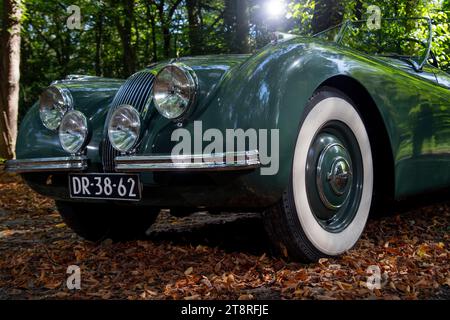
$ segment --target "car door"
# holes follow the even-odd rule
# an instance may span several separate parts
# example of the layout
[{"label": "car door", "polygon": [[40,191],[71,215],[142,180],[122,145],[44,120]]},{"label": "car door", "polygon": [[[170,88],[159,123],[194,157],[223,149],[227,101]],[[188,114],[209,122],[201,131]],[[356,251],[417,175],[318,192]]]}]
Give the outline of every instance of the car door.
[{"label": "car door", "polygon": [[410,137],[404,141],[402,158],[397,165],[397,181],[401,181],[398,193],[402,195],[410,195],[450,187],[450,80],[449,76],[443,74],[439,69],[427,64],[421,71],[414,70],[414,68],[404,65],[402,69],[414,76],[416,80],[410,79],[404,85],[409,86],[416,91],[410,91],[411,104],[409,108],[408,117]]},{"label": "car door", "polygon": [[431,80],[431,75],[434,74],[436,83],[435,88],[429,92],[423,92],[423,96],[428,98],[429,103],[422,106],[421,115],[420,119],[414,133],[415,141],[412,143],[417,150],[416,154],[418,162],[418,168],[423,173],[431,177],[430,182],[433,184],[431,189],[445,188],[450,187],[450,75],[434,66],[426,65],[421,75],[421,77]]}]

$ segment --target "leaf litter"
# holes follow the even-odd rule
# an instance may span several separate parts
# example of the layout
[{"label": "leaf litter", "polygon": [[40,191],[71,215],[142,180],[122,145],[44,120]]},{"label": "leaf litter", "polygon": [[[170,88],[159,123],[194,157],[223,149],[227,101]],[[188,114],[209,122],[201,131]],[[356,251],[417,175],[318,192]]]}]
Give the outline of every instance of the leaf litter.
[{"label": "leaf litter", "polygon": [[[164,299],[197,300],[227,299],[238,300],[271,299],[312,299],[325,300],[348,299],[433,299],[448,298],[450,285],[449,259],[450,203],[418,208],[406,213],[370,220],[361,239],[354,249],[337,259],[323,259],[313,264],[302,264],[290,261],[284,257],[272,257],[267,249],[267,244],[262,235],[255,241],[255,235],[245,236],[249,225],[261,226],[255,215],[231,215],[213,216],[203,213],[179,220],[163,212],[148,239],[115,244],[109,240],[99,243],[90,243],[76,236],[62,221],[52,200],[35,193],[17,176],[0,173],[0,299],[116,299],[147,300]],[[78,265],[81,271],[81,290],[68,290],[66,268],[71,265]],[[368,289],[369,269],[377,266],[380,272],[380,288]],[[212,234],[218,234],[220,239],[210,240]]]}]

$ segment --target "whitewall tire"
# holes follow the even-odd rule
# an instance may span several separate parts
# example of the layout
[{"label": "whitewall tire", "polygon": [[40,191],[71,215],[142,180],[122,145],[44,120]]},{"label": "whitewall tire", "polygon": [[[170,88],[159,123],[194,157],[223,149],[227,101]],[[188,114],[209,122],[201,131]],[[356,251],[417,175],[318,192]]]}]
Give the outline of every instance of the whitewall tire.
[{"label": "whitewall tire", "polygon": [[338,256],[351,249],[358,241],[365,227],[372,203],[374,179],[372,153],[369,137],[364,123],[351,99],[341,92],[331,88],[323,88],[311,98],[306,108],[301,123],[293,157],[291,182],[283,197],[282,201],[264,214],[266,227],[276,246],[295,258],[311,261],[315,261],[321,257]]}]

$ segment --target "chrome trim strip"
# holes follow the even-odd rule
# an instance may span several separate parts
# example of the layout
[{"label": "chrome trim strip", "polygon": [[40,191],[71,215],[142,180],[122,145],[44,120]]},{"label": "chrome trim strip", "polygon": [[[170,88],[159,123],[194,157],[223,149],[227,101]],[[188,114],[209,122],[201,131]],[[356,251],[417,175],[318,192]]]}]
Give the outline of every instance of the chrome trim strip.
[{"label": "chrome trim strip", "polygon": [[165,172],[176,171],[231,171],[255,169],[261,167],[259,152],[255,150],[253,151],[210,154],[194,155],[172,156],[163,156],[159,155],[155,156],[120,156],[115,158],[116,167],[115,168],[116,172],[122,172],[126,173],[137,172],[150,172],[161,171]]},{"label": "chrome trim strip", "polygon": [[84,171],[87,167],[87,163],[88,159],[84,156],[70,156],[72,157],[49,158],[24,159],[16,160],[10,160],[6,162],[5,167],[5,171],[15,173],[49,172],[53,171],[58,172],[68,172],[66,171],[75,172]]}]

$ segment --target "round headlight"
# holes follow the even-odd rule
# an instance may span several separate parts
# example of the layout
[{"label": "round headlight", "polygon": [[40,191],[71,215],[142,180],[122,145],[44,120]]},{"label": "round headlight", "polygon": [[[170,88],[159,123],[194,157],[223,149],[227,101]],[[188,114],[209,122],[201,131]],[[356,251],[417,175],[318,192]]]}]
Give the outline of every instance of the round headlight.
[{"label": "round headlight", "polygon": [[130,152],[136,145],[140,136],[141,122],[139,112],[133,107],[129,105],[121,105],[111,115],[108,126],[108,134],[110,142],[115,149],[121,152]]},{"label": "round headlight", "polygon": [[59,137],[61,145],[65,151],[71,154],[75,154],[79,152],[84,147],[87,140],[88,134],[88,125],[86,117],[81,112],[73,110],[68,112],[62,119],[61,124],[59,128]]},{"label": "round headlight", "polygon": [[161,115],[169,119],[177,120],[186,115],[194,103],[197,91],[197,80],[194,72],[188,67],[180,65],[169,65],[165,67],[157,74],[153,90],[153,98],[155,106]]},{"label": "round headlight", "polygon": [[56,130],[60,126],[62,119],[67,112],[73,109],[73,99],[70,91],[66,88],[59,86],[50,86],[41,94],[39,103],[40,109],[40,116],[41,120],[45,127],[51,130]]}]

